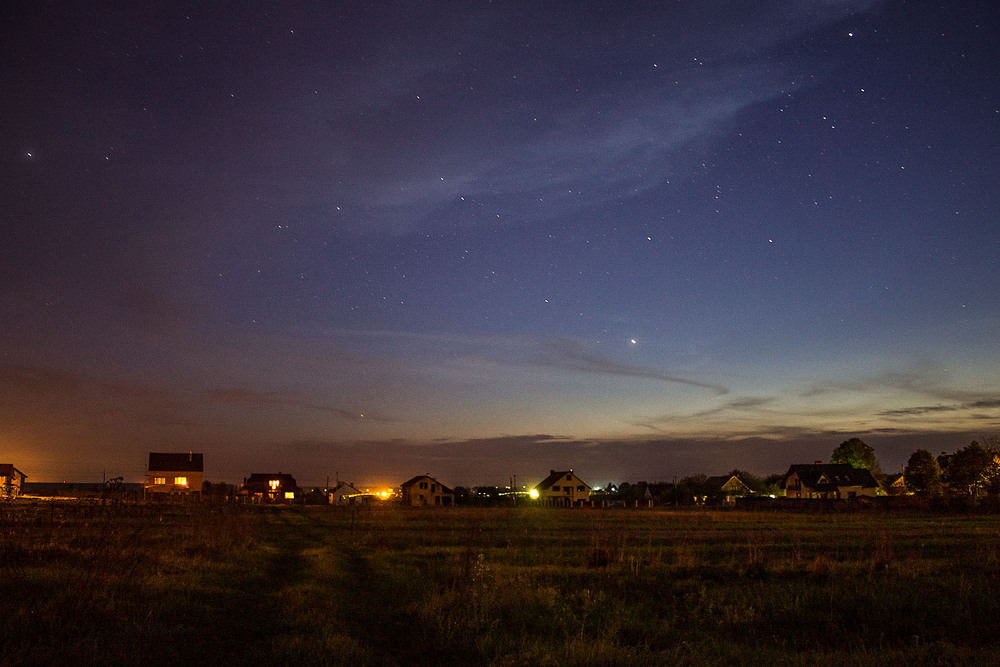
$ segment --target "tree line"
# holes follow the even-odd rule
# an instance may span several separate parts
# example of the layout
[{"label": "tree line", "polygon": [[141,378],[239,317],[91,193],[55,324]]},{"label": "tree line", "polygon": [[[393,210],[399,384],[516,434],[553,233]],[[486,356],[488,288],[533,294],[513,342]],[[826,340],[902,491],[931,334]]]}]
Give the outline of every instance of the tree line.
[{"label": "tree line", "polygon": [[1000,496],[1000,439],[993,437],[985,439],[987,446],[975,441],[951,454],[944,453],[936,456],[926,449],[918,449],[912,453],[904,469],[903,476],[907,490],[917,495],[931,496],[950,495],[968,496],[975,499],[986,496]]}]

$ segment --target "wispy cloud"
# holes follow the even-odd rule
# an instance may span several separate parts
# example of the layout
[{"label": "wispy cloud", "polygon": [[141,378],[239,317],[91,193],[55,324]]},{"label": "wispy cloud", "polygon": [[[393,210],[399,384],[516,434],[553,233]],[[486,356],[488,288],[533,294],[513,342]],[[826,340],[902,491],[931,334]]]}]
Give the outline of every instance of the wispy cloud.
[{"label": "wispy cloud", "polygon": [[[380,127],[381,133],[360,131],[338,137],[339,149],[356,157],[344,178],[354,184],[343,199],[353,199],[355,233],[404,233],[434,225],[502,223],[506,220],[531,223],[557,218],[658,186],[680,168],[676,149],[711,137],[748,107],[814,83],[822,68],[810,63],[810,77],[803,77],[800,65],[766,58],[768,49],[822,26],[871,9],[876,2],[767,2],[742,15],[734,15],[729,3],[714,2],[689,8],[666,8],[646,13],[640,10],[605,16],[600,26],[570,16],[543,29],[560,36],[527,34],[513,44],[510,23],[498,8],[475,13],[476,39],[461,38],[455,50],[427,50],[425,45],[394,45],[386,51],[413,50],[402,68],[396,58],[374,57],[354,77],[360,93],[346,96],[334,112],[349,125]],[[545,60],[565,64],[549,73],[512,57],[530,42],[573,45],[565,50],[545,50]],[[400,113],[422,117],[421,144],[406,135],[387,136]],[[464,81],[462,113],[435,101],[455,97],[454,81]],[[618,67],[617,53],[627,53],[645,66],[627,68],[610,78],[607,70]],[[639,24],[656,24],[657,38],[652,45]],[[476,72],[466,70],[470,57],[481,63]],[[688,29],[711,22],[711,32]],[[364,150],[383,141],[387,150]]]},{"label": "wispy cloud", "polygon": [[[989,398],[963,403],[957,403],[949,405],[919,406],[895,409],[880,412],[879,416],[890,418],[895,418],[919,416],[975,410],[992,409],[1000,408],[1000,398]],[[1000,418],[1000,415],[994,415],[994,418]]]},{"label": "wispy cloud", "polygon": [[818,397],[831,394],[844,393],[862,394],[867,393],[883,394],[888,391],[899,394],[910,394],[948,402],[970,402],[979,400],[980,396],[975,392],[964,389],[956,389],[951,382],[951,374],[946,367],[932,361],[920,361],[907,367],[860,375],[852,378],[823,380],[812,384],[800,394],[805,398]]},{"label": "wispy cloud", "polygon": [[557,369],[601,375],[648,379],[697,387],[711,390],[717,394],[726,394],[729,390],[721,385],[710,383],[671,373],[659,369],[622,363],[596,354],[587,350],[581,341],[562,338],[546,342],[540,351],[528,360],[529,364],[540,367]]}]

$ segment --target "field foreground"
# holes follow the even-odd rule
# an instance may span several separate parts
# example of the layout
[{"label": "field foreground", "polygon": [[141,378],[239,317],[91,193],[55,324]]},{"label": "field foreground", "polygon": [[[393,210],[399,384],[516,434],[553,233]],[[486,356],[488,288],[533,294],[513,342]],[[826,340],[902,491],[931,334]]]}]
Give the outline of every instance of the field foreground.
[{"label": "field foreground", "polygon": [[23,501],[0,505],[0,665],[108,664],[491,665],[853,664],[860,665],[1000,664],[1000,517],[884,514],[826,514],[714,511],[576,511],[472,509],[431,510],[90,504]]}]

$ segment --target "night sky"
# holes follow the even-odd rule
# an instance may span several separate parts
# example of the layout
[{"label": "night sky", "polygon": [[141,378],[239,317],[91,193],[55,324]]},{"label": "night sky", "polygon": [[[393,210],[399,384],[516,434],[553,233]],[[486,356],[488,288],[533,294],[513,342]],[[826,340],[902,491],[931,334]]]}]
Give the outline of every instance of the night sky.
[{"label": "night sky", "polygon": [[37,480],[141,479],[149,451],[202,451],[208,480],[237,482],[252,472],[289,472],[305,485],[336,478],[394,485],[425,471],[451,485],[535,483],[553,468],[574,468],[586,482],[657,480],[741,468],[765,475],[824,458],[843,440],[858,435],[874,447],[887,473],[899,470],[915,447],[948,452],[1000,431],[1000,10],[995,2],[934,3],[819,0],[755,2],[687,0],[658,2],[272,3],[4,3],[0,11],[0,456]]}]

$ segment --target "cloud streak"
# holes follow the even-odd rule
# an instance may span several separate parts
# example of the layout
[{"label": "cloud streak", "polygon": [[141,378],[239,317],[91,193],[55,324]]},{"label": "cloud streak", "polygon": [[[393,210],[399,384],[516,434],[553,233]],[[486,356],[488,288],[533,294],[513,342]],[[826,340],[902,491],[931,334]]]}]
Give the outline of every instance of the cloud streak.
[{"label": "cloud streak", "polygon": [[[675,170],[691,168],[674,153],[689,143],[710,138],[748,107],[815,83],[822,66],[810,65],[810,77],[765,55],[768,50],[809,31],[871,9],[875,2],[770,3],[745,16],[734,16],[728,3],[706,3],[706,7],[666,9],[604,17],[600,26],[577,22],[577,15],[544,27],[546,36],[529,31],[517,40],[500,30],[492,9],[467,24],[490,25],[499,32],[462,40],[458,48],[467,55],[457,59],[452,51],[428,53],[419,42],[392,48],[415,51],[405,69],[386,58],[372,58],[370,69],[352,74],[354,82],[380,82],[375,91],[351,96],[357,106],[341,103],[334,109],[338,124],[365,127],[370,115],[416,114],[423,118],[420,144],[408,136],[371,138],[365,131],[339,137],[339,145],[356,158],[350,169],[376,178],[343,193],[354,200],[354,233],[407,233],[447,224],[533,223],[562,217],[661,185]],[[504,50],[523,50],[526,43],[573,44],[572,49],[543,51],[550,71],[508,71]],[[649,65],[628,77],[608,77],[622,52]],[[384,146],[395,161],[368,166],[369,154],[357,137]],[[436,113],[438,100],[459,95],[466,101],[461,118]],[[692,35],[685,27],[709,20],[717,29],[711,34]],[[656,25],[657,39],[651,42],[629,20]],[[481,72],[466,69],[470,57],[481,63]],[[467,82],[466,88],[455,90],[455,81]]]},{"label": "cloud streak", "polygon": [[564,370],[606,376],[645,379],[678,384],[706,389],[720,395],[728,393],[728,389],[721,385],[701,381],[656,369],[617,362],[589,352],[580,341],[569,339],[555,339],[544,344],[543,349],[529,359],[528,363],[537,367]]}]

